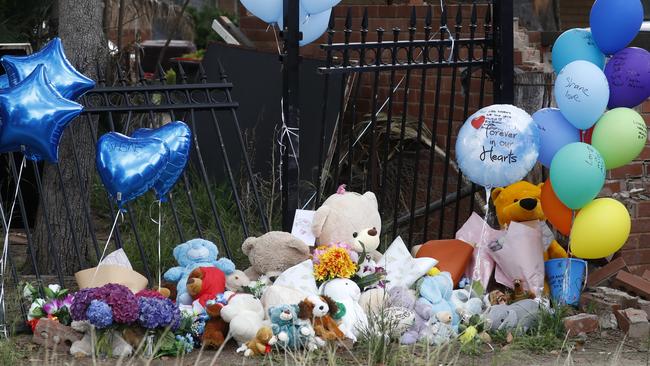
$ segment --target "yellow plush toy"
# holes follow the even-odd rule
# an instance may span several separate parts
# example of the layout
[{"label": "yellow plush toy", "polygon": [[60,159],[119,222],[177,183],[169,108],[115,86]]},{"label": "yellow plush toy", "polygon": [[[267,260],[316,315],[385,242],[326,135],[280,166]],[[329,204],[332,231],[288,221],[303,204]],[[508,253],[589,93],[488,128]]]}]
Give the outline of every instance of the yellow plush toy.
[{"label": "yellow plush toy", "polygon": [[[511,221],[522,222],[535,220],[546,221],[540,202],[542,183],[535,185],[525,181],[521,181],[503,188],[497,188],[492,191],[492,198],[499,223],[502,228],[506,228]],[[567,252],[557,241],[553,240],[544,254],[544,260],[567,257]]]}]

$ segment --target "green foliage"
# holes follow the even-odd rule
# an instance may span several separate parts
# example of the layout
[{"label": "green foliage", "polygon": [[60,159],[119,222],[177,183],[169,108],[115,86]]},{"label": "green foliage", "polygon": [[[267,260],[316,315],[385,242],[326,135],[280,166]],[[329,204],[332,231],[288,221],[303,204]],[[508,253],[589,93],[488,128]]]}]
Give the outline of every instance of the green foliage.
[{"label": "green foliage", "polygon": [[49,33],[54,33],[49,26],[54,0],[0,0],[0,42],[30,42],[34,47],[38,48],[50,35]]},{"label": "green foliage", "polygon": [[195,37],[194,42],[199,49],[205,49],[210,43],[221,39],[211,26],[214,19],[226,14],[218,8],[211,6],[205,6],[200,9],[189,7],[187,11],[192,17],[194,24]]},{"label": "green foliage", "polygon": [[552,312],[544,310],[540,311],[534,324],[529,331],[514,338],[514,345],[519,348],[537,353],[545,352],[560,349],[565,338],[565,330],[562,319],[567,315],[568,310],[567,306],[555,305]]},{"label": "green foliage", "polygon": [[17,346],[17,345],[11,338],[7,339],[0,337],[0,365],[16,365],[20,363],[25,357],[24,350]]},{"label": "green foliage", "polygon": [[[245,237],[237,207],[229,183],[210,184],[210,189],[226,241],[224,242],[214,216],[209,192],[199,175],[188,170],[188,183],[191,196],[186,193],[182,177],[172,191],[173,202],[179,223],[177,228],[171,202],[161,203],[161,272],[177,264],[172,253],[175,246],[182,242],[179,233],[179,228],[185,240],[200,237],[213,242],[218,246],[221,256],[226,256],[226,244],[231,251],[237,268],[248,268],[248,259],[241,251],[241,245]],[[145,263],[157,283],[158,262],[158,225],[151,220],[158,221],[158,208],[153,193],[149,192],[135,200],[131,201],[122,221],[118,222],[119,234],[124,248],[135,270],[144,274]],[[92,199],[93,211],[101,214],[99,231],[108,233],[113,220],[107,207],[106,194],[101,182],[96,178],[93,186]],[[250,235],[257,236],[264,233],[252,194],[239,193],[243,204],[244,218],[250,230]],[[137,227],[137,236],[131,227]],[[107,253],[114,248],[111,243]],[[195,214],[199,224],[197,228]],[[141,254],[138,239],[142,247]],[[100,240],[100,245],[106,243]]]}]

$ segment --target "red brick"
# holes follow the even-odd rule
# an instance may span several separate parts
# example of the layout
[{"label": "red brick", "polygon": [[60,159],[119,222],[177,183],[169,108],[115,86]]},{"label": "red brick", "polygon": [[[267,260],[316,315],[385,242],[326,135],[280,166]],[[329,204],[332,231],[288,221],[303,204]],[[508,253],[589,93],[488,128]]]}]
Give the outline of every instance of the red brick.
[{"label": "red brick", "polygon": [[599,328],[598,317],[597,315],[583,313],[572,316],[564,318],[563,321],[565,328],[568,332],[569,337],[573,337],[578,335],[581,333],[590,333],[598,331]]},{"label": "red brick", "polygon": [[619,271],[612,284],[612,286],[623,290],[629,293],[643,298],[650,301],[650,281],[645,280],[641,277],[634,275],[624,271]]},{"label": "red brick", "polygon": [[592,287],[598,286],[610,278],[615,276],[617,272],[627,267],[624,258],[617,258],[601,268],[589,274],[587,281],[587,286]]},{"label": "red brick", "polygon": [[619,181],[612,181],[605,183],[605,184],[602,191],[601,192],[602,195],[606,196],[610,196],[614,193],[617,193],[621,191],[621,182]]},{"label": "red brick", "polygon": [[639,177],[643,175],[643,164],[637,162],[633,162],[625,166],[609,171],[609,179],[619,179],[633,177]]},{"label": "red brick", "polygon": [[636,218],[632,220],[631,234],[632,233],[650,233],[650,218],[649,218],[643,217],[645,218]]},{"label": "red brick", "polygon": [[584,312],[587,309],[592,309],[596,311],[596,313],[610,313],[620,309],[621,307],[619,303],[603,298],[602,295],[588,292],[581,294],[579,303],[580,307]]},{"label": "red brick", "polygon": [[32,341],[47,348],[53,349],[62,352],[68,353],[70,349],[71,344],[81,339],[82,335],[71,328],[71,327],[60,324],[58,321],[54,321],[46,318],[43,318],[38,321]]},{"label": "red brick", "polygon": [[620,329],[632,338],[647,338],[650,333],[650,324],[647,319],[647,314],[645,311],[636,309],[626,309],[624,310],[618,310],[614,313],[616,317]]},{"label": "red brick", "polygon": [[642,112],[646,113],[650,113],[650,101],[647,101],[642,104]]},{"label": "red brick", "polygon": [[625,259],[626,263],[630,265],[650,264],[650,249],[634,249],[632,250],[625,250],[621,251],[621,257]]}]

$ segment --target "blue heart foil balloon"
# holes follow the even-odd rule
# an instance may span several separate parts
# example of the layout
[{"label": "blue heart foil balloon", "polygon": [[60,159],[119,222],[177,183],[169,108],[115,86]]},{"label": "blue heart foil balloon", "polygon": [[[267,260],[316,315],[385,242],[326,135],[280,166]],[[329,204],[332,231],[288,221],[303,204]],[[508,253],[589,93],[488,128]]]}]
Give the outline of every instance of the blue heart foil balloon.
[{"label": "blue heart foil balloon", "polygon": [[159,200],[164,202],[166,194],[170,191],[182,173],[186,166],[188,161],[191,144],[191,130],[183,121],[175,121],[162,126],[156,129],[141,128],[133,132],[132,137],[139,138],[153,137],[162,140],[166,145],[170,153],[168,161],[160,176],[153,187]]},{"label": "blue heart foil balloon", "polygon": [[63,132],[67,125],[84,109],[81,105],[63,98],[49,82],[46,75],[46,68],[40,64],[30,75],[15,86],[0,90],[0,153],[16,151],[23,151],[27,158],[34,161],[45,160],[56,163],[58,159],[58,145]]},{"label": "blue heart foil balloon", "polygon": [[60,38],[57,37],[44,46],[40,51],[28,56],[16,56],[6,55],[0,58],[0,62],[6,70],[10,85],[14,86],[27,77],[38,65],[42,64],[46,66],[48,78],[60,94],[64,97],[71,100],[75,100],[95,86],[95,82],[79,72],[70,64],[65,55]]},{"label": "blue heart foil balloon", "polygon": [[6,74],[2,74],[4,75],[0,75],[0,89],[8,88],[9,87],[9,83],[8,78]]},{"label": "blue heart foil balloon", "polygon": [[127,202],[147,192],[159,178],[169,159],[169,151],[162,140],[155,138],[132,138],[113,131],[102,136],[98,142],[96,152],[96,166],[100,177],[109,194],[116,200],[121,208]]}]

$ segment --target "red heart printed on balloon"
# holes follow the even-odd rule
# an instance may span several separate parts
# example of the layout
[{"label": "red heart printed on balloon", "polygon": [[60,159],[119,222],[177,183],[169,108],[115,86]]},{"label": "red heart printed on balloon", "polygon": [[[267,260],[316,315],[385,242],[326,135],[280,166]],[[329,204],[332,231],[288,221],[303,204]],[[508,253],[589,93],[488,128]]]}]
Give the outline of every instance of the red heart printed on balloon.
[{"label": "red heart printed on balloon", "polygon": [[485,116],[480,116],[475,118],[471,121],[471,125],[476,129],[479,129],[483,124],[485,122],[486,118]]}]

